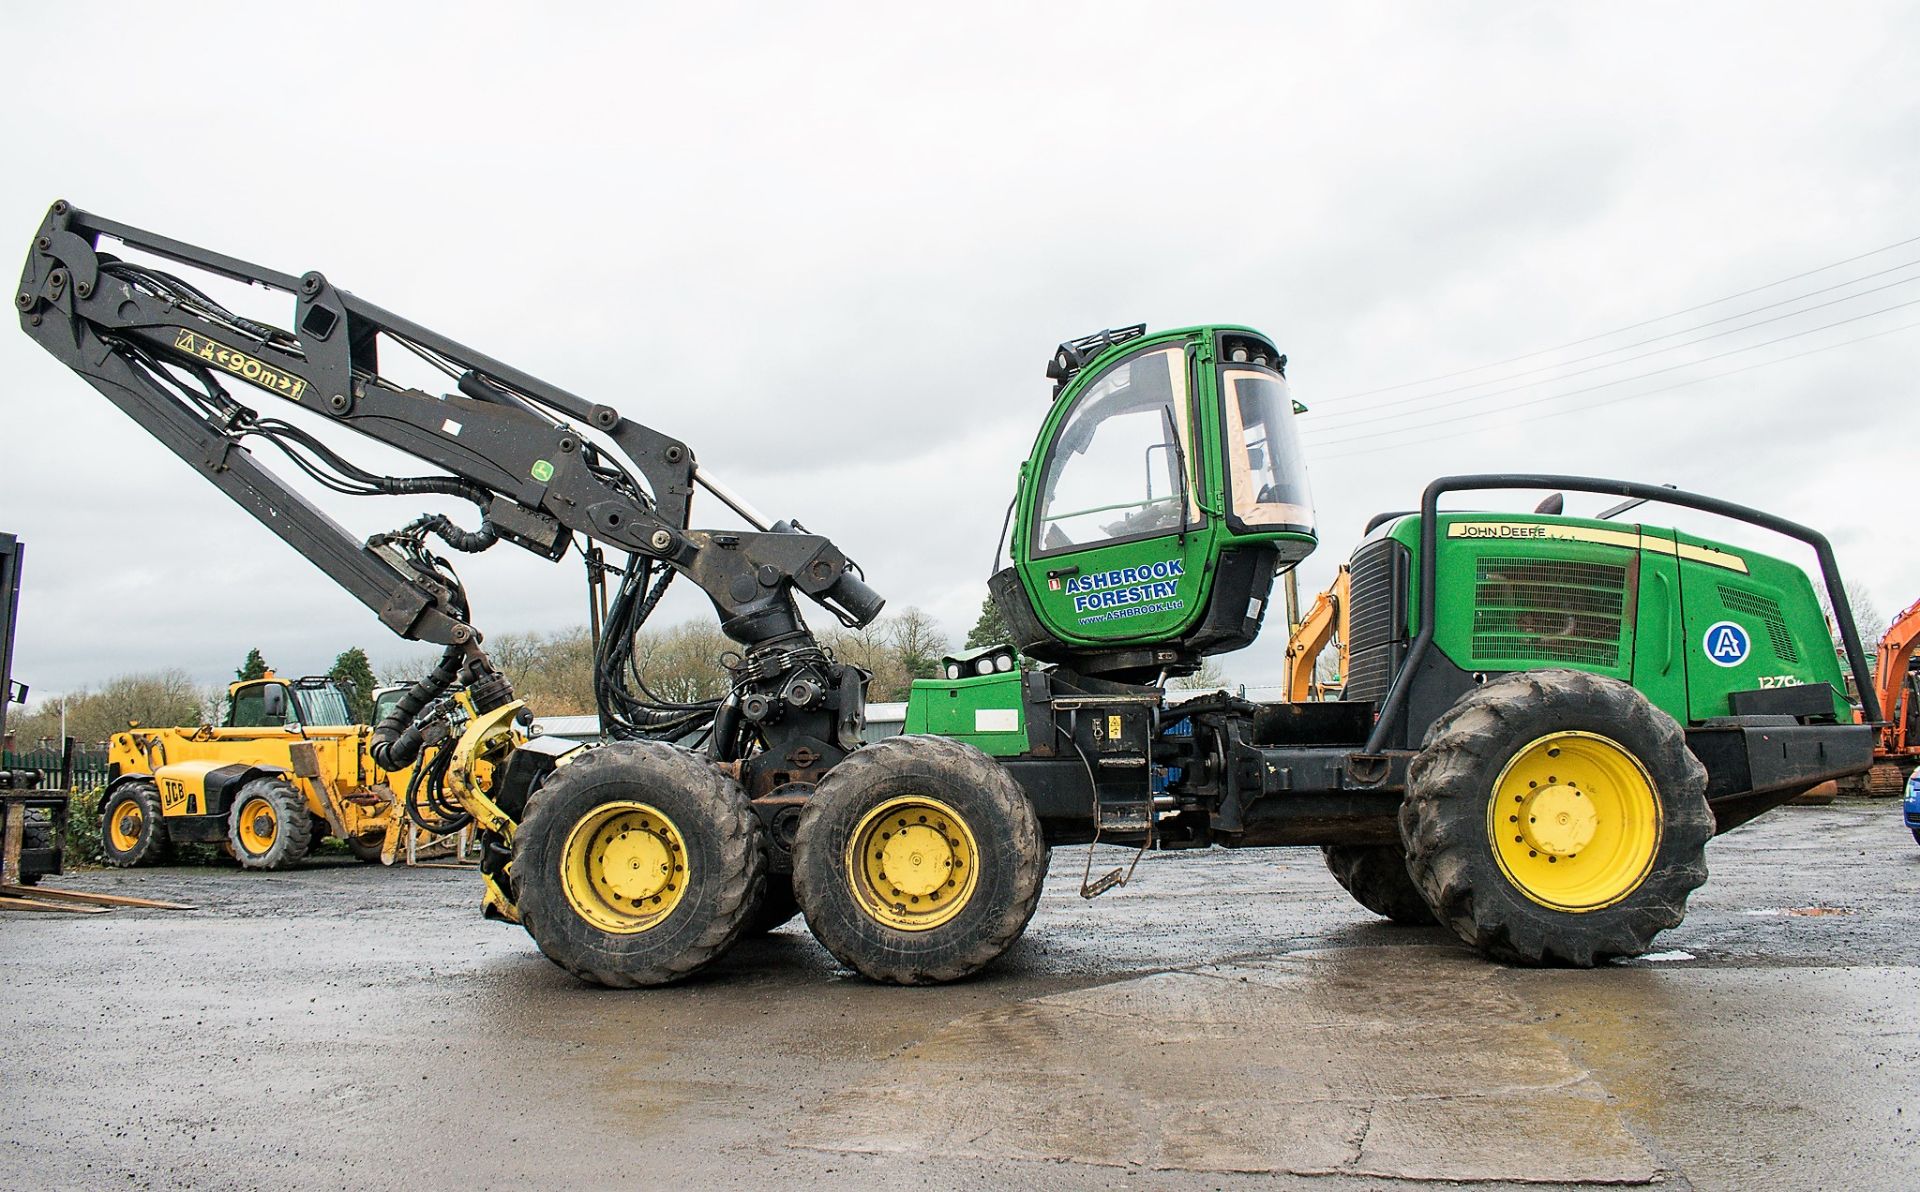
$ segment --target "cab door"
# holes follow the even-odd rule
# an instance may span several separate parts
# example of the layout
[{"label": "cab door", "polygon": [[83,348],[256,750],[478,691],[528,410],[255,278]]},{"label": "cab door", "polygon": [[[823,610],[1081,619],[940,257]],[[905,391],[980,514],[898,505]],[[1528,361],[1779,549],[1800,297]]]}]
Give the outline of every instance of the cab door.
[{"label": "cab door", "polygon": [[1068,407],[1054,416],[1050,432],[1028,467],[1038,481],[1024,494],[1015,552],[1033,608],[1046,629],[1061,640],[1085,643],[1120,643],[1176,638],[1205,608],[1214,532],[1196,491],[1198,437],[1195,432],[1195,378],[1185,340],[1148,345],[1111,363],[1081,388]]}]

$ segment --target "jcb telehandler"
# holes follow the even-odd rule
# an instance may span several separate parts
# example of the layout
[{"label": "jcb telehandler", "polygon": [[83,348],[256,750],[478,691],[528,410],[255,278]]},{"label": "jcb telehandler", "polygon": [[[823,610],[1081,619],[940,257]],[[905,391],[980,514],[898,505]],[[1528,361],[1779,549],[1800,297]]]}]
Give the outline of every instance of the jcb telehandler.
[{"label": "jcb telehandler", "polygon": [[[476,823],[488,914],[521,922],[547,956],[583,979],[617,987],[675,981],[795,911],[839,961],[882,982],[921,983],[966,977],[1007,950],[1033,914],[1051,846],[1101,841],[1164,849],[1320,844],[1335,875],[1365,906],[1399,920],[1439,920],[1489,957],[1579,965],[1645,952],[1705,877],[1706,840],[1817,783],[1868,766],[1873,729],[1855,723],[1811,585],[1791,564],[1656,526],[1552,515],[1440,511],[1444,496],[1529,487],[1663,501],[1776,531],[1814,548],[1866,709],[1880,719],[1832,551],[1815,531],[1750,509],[1661,487],[1557,475],[1449,476],[1427,486],[1418,509],[1379,518],[1351,559],[1350,669],[1342,702],[1258,704],[1220,694],[1170,706],[1162,684],[1259,633],[1275,578],[1317,545],[1283,357],[1264,334],[1239,326],[1105,332],[1061,345],[1048,365],[1055,391],[1010,509],[1012,554],[989,588],[1033,666],[915,684],[908,719],[928,732],[861,745],[865,674],[824,650],[801,618],[796,592],[850,626],[872,622],[884,601],[829,539],[760,513],[698,463],[691,448],[604,401],[585,400],[340,290],[321,274],[287,275],[55,203],[36,237],[16,297],[25,331],[404,636],[445,646],[443,661],[373,730],[373,761],[397,769],[443,738],[428,784]],[[618,575],[596,673],[607,746],[521,736],[511,685],[488,660],[461,585],[431,541],[471,552],[505,540],[554,560],[586,537],[590,578]],[[699,585],[734,642],[727,696],[705,703],[654,699],[633,666],[633,637],[677,574]],[[481,511],[477,530],[433,513],[360,542],[260,465],[246,443],[268,443],[337,492],[464,497]],[[228,389],[236,381],[421,458],[438,471],[404,479],[362,470],[305,427],[253,411]],[[242,316],[178,274],[104,252],[102,242],[292,297],[283,323]],[[408,352],[444,371],[451,391],[439,396],[390,381],[382,361]],[[695,528],[696,487],[735,513],[745,529]],[[595,292],[639,283],[606,275]]]},{"label": "jcb telehandler", "polygon": [[[278,870],[295,865],[330,835],[343,840],[360,860],[392,862],[404,849],[408,833],[439,821],[431,810],[421,811],[412,767],[387,772],[373,763],[370,753],[371,728],[355,724],[346,695],[333,680],[317,677],[289,680],[268,673],[262,678],[231,683],[223,725],[161,728],[136,725],[109,740],[109,781],[102,803],[102,851],[109,864],[128,868],[158,861],[174,843],[221,843],[245,869]],[[417,806],[409,823],[409,795]]]}]

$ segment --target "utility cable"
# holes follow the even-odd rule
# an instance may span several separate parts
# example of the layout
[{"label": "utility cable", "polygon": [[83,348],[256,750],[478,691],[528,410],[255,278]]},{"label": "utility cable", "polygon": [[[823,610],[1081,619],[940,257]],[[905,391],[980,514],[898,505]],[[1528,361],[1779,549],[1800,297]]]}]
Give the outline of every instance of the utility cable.
[{"label": "utility cable", "polygon": [[[1336,410],[1324,417],[1332,419],[1346,418],[1428,400],[1595,360],[1800,301],[1920,264],[1920,258],[1888,269],[1710,321],[1693,325],[1599,352],[1479,381],[1377,403],[1350,410]],[[1920,281],[1920,275],[1902,279],[1767,319],[1618,361],[1529,383],[1538,384],[1578,375],[1728,335]]]},{"label": "utility cable", "polygon": [[[1893,311],[1920,304],[1920,299],[1910,300],[1762,342],[1624,377],[1564,392],[1512,403],[1497,409],[1472,411],[1437,421],[1417,423],[1333,439],[1302,437],[1310,445],[1330,446],[1432,427],[1446,426],[1463,418],[1502,416],[1511,410],[1576,396],[1710,362],[1834,328]],[[1459,406],[1537,387],[1537,385],[1523,385],[1437,404],[1436,408]],[[1394,417],[1373,421],[1393,421]],[[1336,427],[1336,432],[1352,427]]]},{"label": "utility cable", "polygon": [[1438,381],[1448,380],[1593,342],[1695,312],[1866,259],[1902,247],[1920,242],[1920,235],[1886,245],[1864,253],[1686,308],[1554,346],[1533,351],[1488,364],[1323,400],[1336,401],[1395,391]]},{"label": "utility cable", "polygon": [[[1739,367],[1703,377],[1693,378],[1642,392],[1620,395],[1585,404],[1572,409],[1546,411],[1512,420],[1512,424],[1517,425],[1580,413],[1716,380],[1869,341],[1920,327],[1920,320],[1854,338]],[[1321,461],[1363,457],[1412,445],[1408,443],[1396,443],[1374,448],[1366,448],[1333,453],[1317,457]],[[1422,437],[1418,445],[1480,433],[1485,429],[1477,425]],[[1377,432],[1382,435],[1402,432]]]}]

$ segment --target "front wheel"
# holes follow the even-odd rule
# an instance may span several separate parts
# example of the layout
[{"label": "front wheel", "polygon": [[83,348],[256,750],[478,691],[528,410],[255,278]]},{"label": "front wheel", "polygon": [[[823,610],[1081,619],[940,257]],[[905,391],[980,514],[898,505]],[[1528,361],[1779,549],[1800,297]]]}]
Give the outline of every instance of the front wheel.
[{"label": "front wheel", "polygon": [[915,735],[891,738],[860,749],[831,770],[807,802],[794,845],[794,887],[809,928],[835,958],[871,979],[896,984],[927,984],[959,980],[990,964],[1019,938],[1037,907],[1048,855],[1031,803],[1004,768],[972,746],[945,738]]},{"label": "front wheel", "polygon": [[102,809],[102,851],[108,865],[125,868],[155,864],[166,852],[168,837],[156,786],[151,780],[141,779],[127,782],[118,787],[108,796]]},{"label": "front wheel", "polygon": [[1399,820],[1411,875],[1431,909],[1463,940],[1494,959],[1517,963],[1591,966],[1606,959],[1644,954],[1660,931],[1680,924],[1689,894],[1706,880],[1705,846],[1715,828],[1705,795],[1706,771],[1690,752],[1680,726],[1627,683],[1582,672],[1550,670],[1508,674],[1467,694],[1434,723],[1412,764]]},{"label": "front wheel", "polygon": [[593,748],[555,771],[533,794],[514,840],[513,878],[521,921],[547,958],[584,980],[610,987],[656,986],[684,978],[722,955],[741,935],[765,884],[765,830],[740,785],[702,756],[657,742],[624,741]]}]

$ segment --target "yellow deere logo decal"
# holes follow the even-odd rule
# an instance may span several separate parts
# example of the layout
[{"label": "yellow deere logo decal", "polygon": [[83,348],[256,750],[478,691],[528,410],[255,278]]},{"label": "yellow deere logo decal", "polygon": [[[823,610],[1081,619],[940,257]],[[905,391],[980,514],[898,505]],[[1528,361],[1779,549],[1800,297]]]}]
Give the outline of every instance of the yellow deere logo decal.
[{"label": "yellow deere logo decal", "polygon": [[269,391],[299,401],[308,385],[303,378],[284,372],[242,352],[186,329],[181,329],[176,336],[175,349],[185,352]]}]

